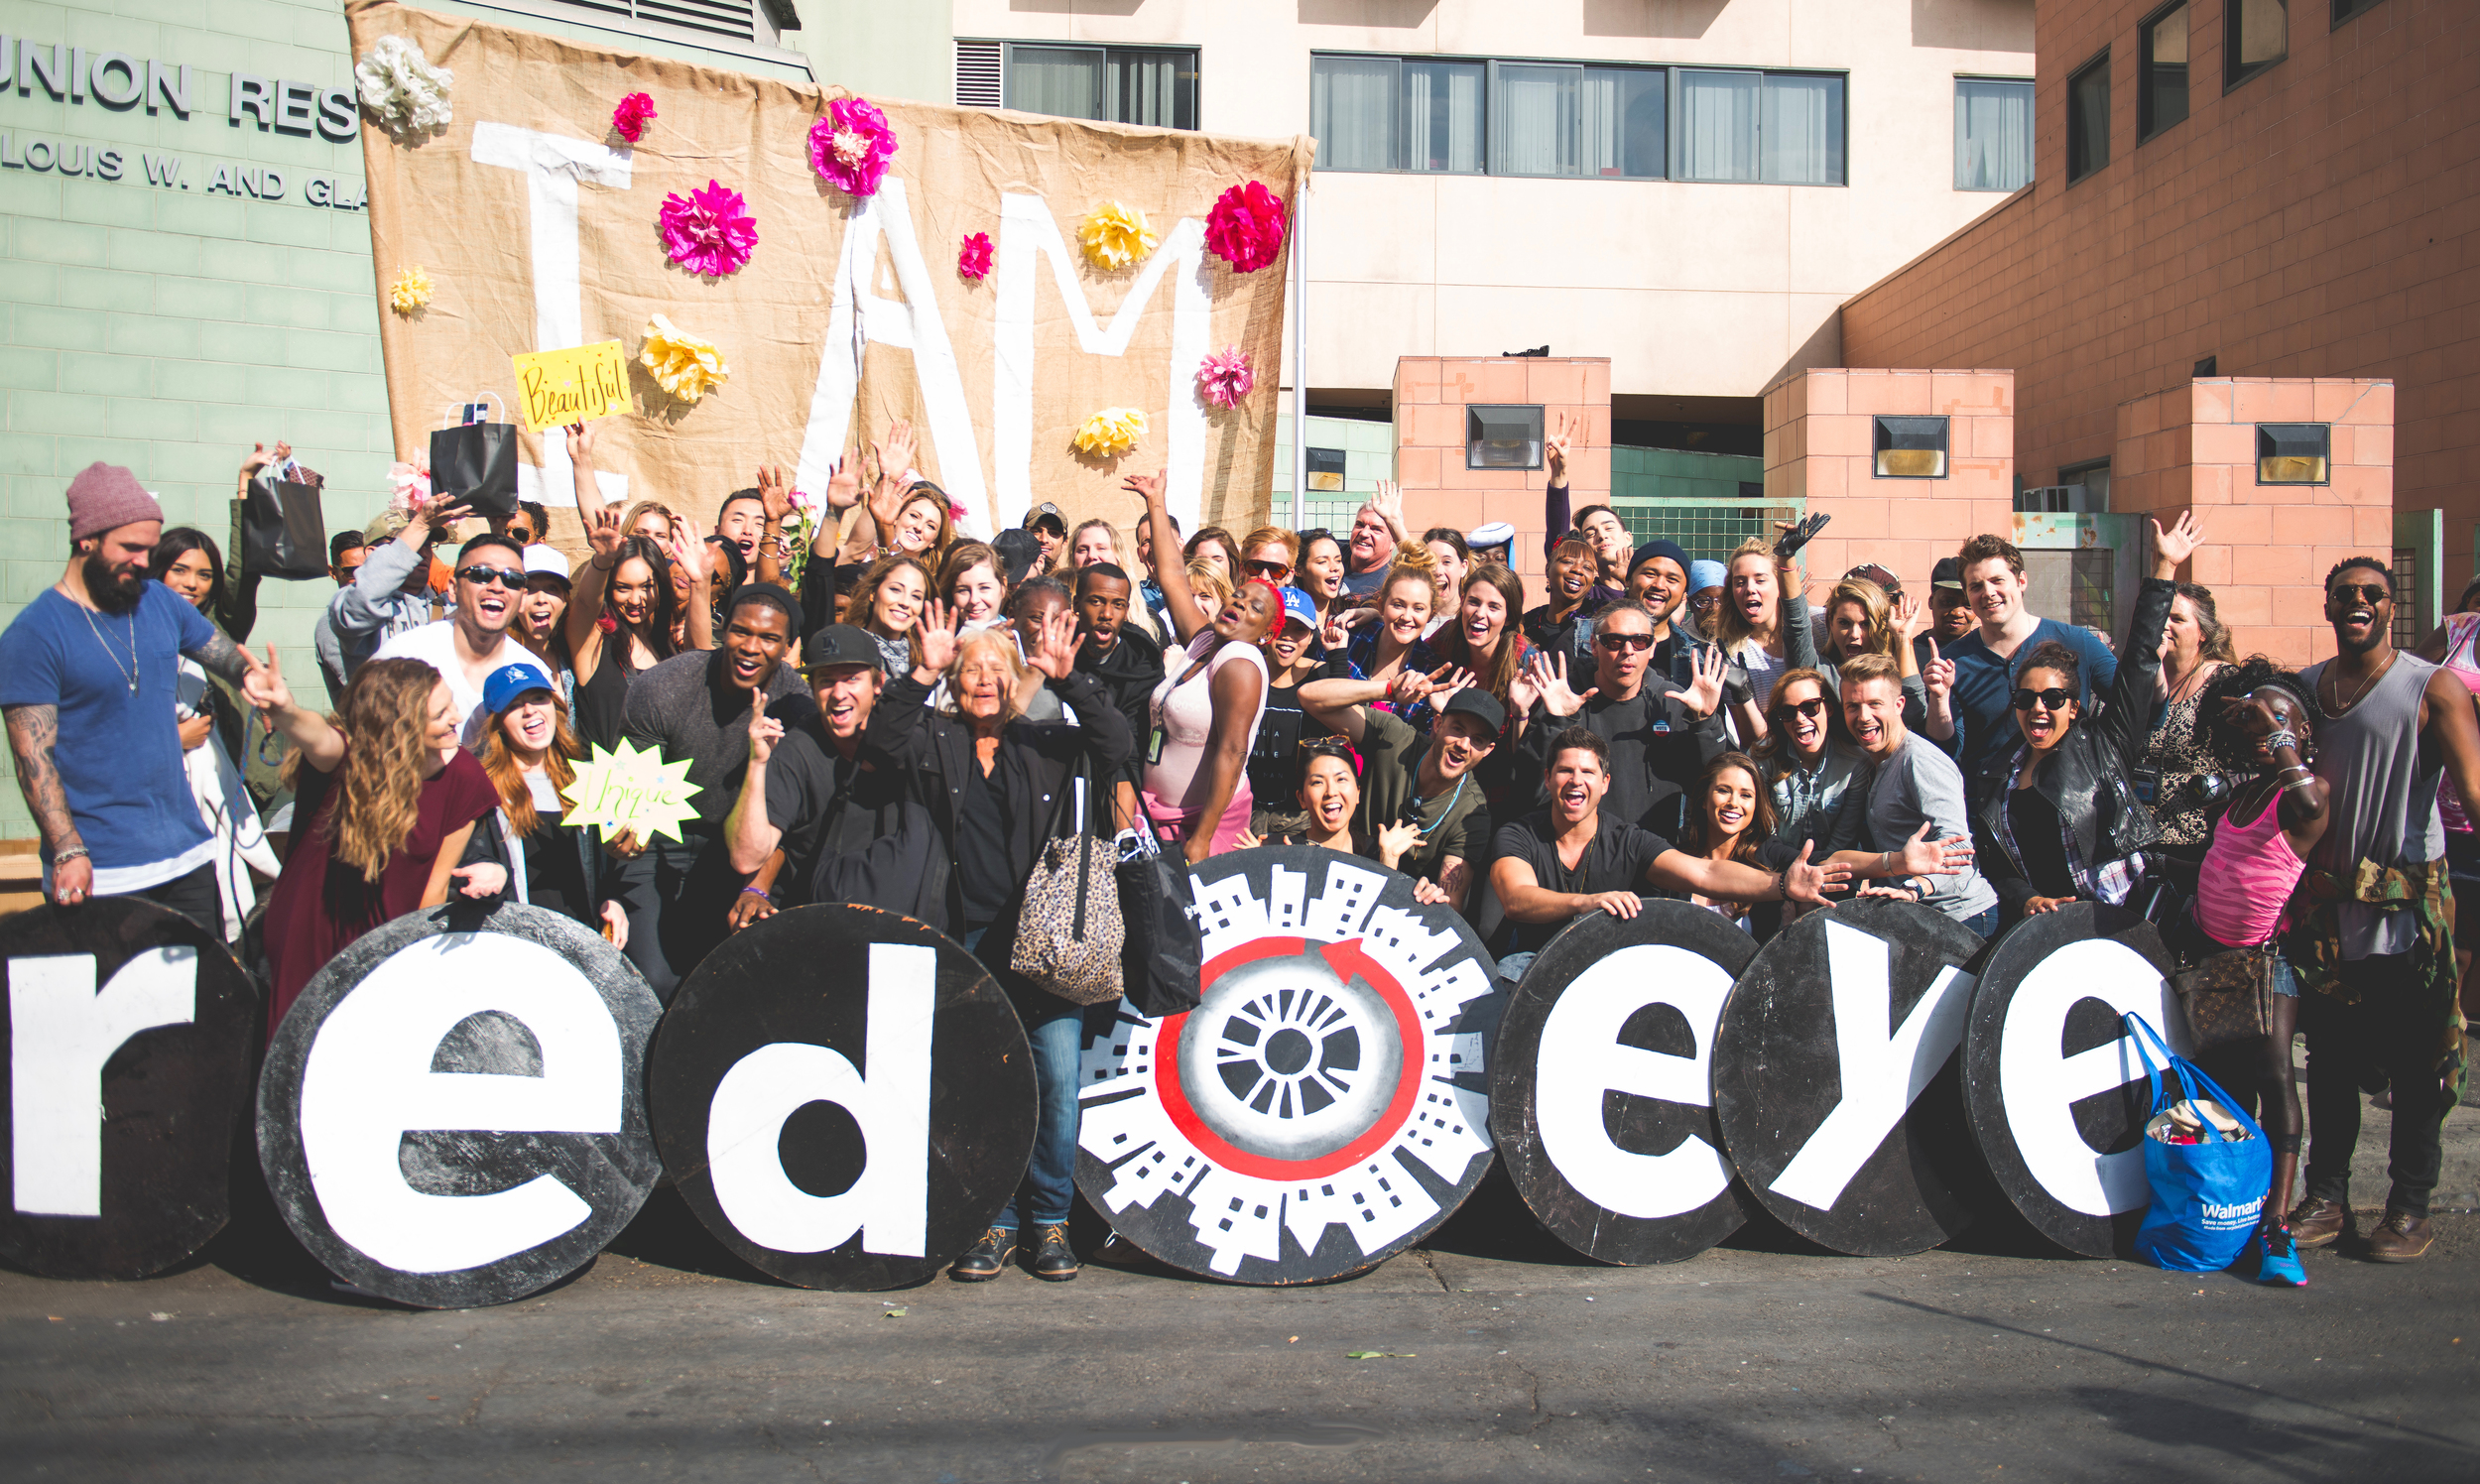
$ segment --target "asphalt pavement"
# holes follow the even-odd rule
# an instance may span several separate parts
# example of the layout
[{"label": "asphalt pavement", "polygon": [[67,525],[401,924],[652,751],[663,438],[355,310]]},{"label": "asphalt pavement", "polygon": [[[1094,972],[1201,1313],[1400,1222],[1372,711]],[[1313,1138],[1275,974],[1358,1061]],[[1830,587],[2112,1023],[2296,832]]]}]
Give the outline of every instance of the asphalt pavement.
[{"label": "asphalt pavement", "polygon": [[[1498,1479],[2344,1480],[2480,1480],[2480,1215],[2437,1214],[2437,1246],[2421,1263],[2381,1267],[2336,1250],[2306,1254],[2309,1288],[2274,1292],[2229,1275],[2169,1275],[2131,1263],[2058,1259],[2005,1221],[1985,1220],[1947,1249],[1894,1261],[1829,1256],[1763,1225],[1689,1262],[1645,1270],[1586,1266],[1537,1229],[1497,1175],[1430,1241],[1347,1282],[1290,1291],[1238,1288],[1155,1269],[1091,1266],[1073,1284],[1046,1285],[1019,1271],[979,1287],[939,1279],[896,1294],[837,1295],[783,1288],[743,1270],[665,1196],[610,1250],[566,1284],[505,1308],[428,1312],[355,1298],[250,1212],[193,1263],[150,1282],[76,1285],[0,1272],[0,1441],[14,1479],[497,1480],[663,1478],[813,1481]],[[2454,1118],[2443,1200],[2470,1206],[2480,1114]],[[2380,1202],[2384,1115],[2371,1114],[2355,1197]]]}]

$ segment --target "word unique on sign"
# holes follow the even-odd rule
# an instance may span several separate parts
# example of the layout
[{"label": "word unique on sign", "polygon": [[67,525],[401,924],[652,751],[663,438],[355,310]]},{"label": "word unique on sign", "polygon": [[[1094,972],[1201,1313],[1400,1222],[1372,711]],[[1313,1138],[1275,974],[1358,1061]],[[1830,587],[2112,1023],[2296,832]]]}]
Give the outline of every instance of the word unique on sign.
[{"label": "word unique on sign", "polygon": [[518,353],[512,357],[523,423],[529,432],[541,433],[572,423],[596,420],[630,411],[629,375],[622,343],[615,339],[563,349]]},{"label": "word unique on sign", "polygon": [[561,794],[568,805],[561,822],[572,827],[600,826],[607,838],[623,829],[633,830],[642,843],[662,836],[681,840],[679,825],[698,812],[688,801],[702,790],[685,780],[689,762],[666,762],[657,750],[640,751],[624,738],[612,752],[595,745],[592,759],[575,764],[573,781]]}]

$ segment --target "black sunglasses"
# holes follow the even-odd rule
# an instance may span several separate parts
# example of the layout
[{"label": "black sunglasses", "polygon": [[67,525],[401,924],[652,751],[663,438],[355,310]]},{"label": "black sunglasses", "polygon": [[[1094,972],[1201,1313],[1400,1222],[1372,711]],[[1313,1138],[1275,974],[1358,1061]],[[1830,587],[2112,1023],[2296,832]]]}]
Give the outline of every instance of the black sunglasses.
[{"label": "black sunglasses", "polygon": [[2066,703],[2074,698],[2074,693],[2062,687],[2052,686],[2038,691],[2028,688],[2014,689],[2011,699],[2012,708],[2019,712],[2029,712],[2037,701],[2047,709],[2054,711],[2061,709]]},{"label": "black sunglasses", "polygon": [[1279,582],[1288,578],[1293,570],[1292,566],[1286,562],[1252,558],[1245,559],[1243,565],[1251,575],[1270,577]]},{"label": "black sunglasses", "polygon": [[521,568],[505,568],[475,564],[458,569],[455,575],[461,579],[485,586],[495,579],[510,589],[523,589],[527,584],[527,573]]},{"label": "black sunglasses", "polygon": [[1613,652],[1646,650],[1656,642],[1650,633],[1628,633],[1606,632],[1596,636],[1596,642],[1600,648]]},{"label": "black sunglasses", "polygon": [[1779,715],[1794,713],[1811,719],[1818,717],[1826,711],[1828,703],[1824,697],[1817,696],[1797,702],[1786,701],[1777,704],[1774,710]]},{"label": "black sunglasses", "polygon": [[2390,586],[2374,583],[2338,583],[2329,589],[2329,597],[2346,600],[2356,598],[2371,605],[2390,602],[2393,596]]}]

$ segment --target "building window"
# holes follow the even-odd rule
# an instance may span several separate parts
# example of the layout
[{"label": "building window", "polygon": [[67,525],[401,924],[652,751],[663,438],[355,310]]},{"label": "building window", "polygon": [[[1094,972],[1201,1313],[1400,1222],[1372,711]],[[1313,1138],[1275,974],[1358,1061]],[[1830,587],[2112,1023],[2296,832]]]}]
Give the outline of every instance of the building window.
[{"label": "building window", "polygon": [[2112,462],[2109,458],[2059,468],[2057,478],[2060,485],[2071,487],[2081,485],[2086,491],[2081,509],[2090,513],[2105,513],[2110,509],[2109,500],[2112,477]]},{"label": "building window", "polygon": [[656,23],[765,45],[777,44],[781,32],[800,29],[800,21],[790,0],[531,0],[542,14],[585,21],[614,17]]},{"label": "building window", "polygon": [[2147,20],[2140,29],[2141,50],[2139,110],[2140,143],[2188,118],[2190,40],[2188,9],[2183,0]]},{"label": "building window", "polygon": [[2287,0],[2224,0],[2225,18],[2224,58],[2225,90],[2236,86],[2287,57]]},{"label": "building window", "polygon": [[2070,76],[2068,83],[2067,114],[2067,179],[2070,186],[2109,164],[2109,124],[2110,102],[2109,54],[2105,52]]},{"label": "building window", "polygon": [[1441,61],[1348,55],[1313,55],[1310,131],[1318,141],[1317,169],[1362,172],[1485,173],[1509,176],[1658,180],[1667,178],[1821,185],[1845,184],[1845,78],[1839,74],[1701,70],[1523,61]]},{"label": "building window", "polygon": [[2332,0],[2331,27],[2338,27],[2346,21],[2375,7],[2379,0]]},{"label": "building window", "polygon": [[1874,475],[1881,478],[1946,478],[1949,420],[1945,417],[1880,416],[1874,417]]},{"label": "building window", "polygon": [[2259,485],[2323,485],[2328,483],[2330,427],[2322,424],[2260,424],[2256,426],[2258,466],[2257,481]]},{"label": "building window", "polygon": [[1110,48],[1043,43],[958,41],[956,45],[956,102],[961,106],[999,106],[1053,116],[1194,130],[1197,126],[1198,53],[1192,49]]},{"label": "building window", "polygon": [[1535,469],[1543,468],[1544,409],[1539,405],[1473,405],[1467,408],[1467,469]]},{"label": "building window", "polygon": [[1346,450],[1311,445],[1304,450],[1308,491],[1339,492],[1345,488],[1346,470]]},{"label": "building window", "polygon": [[1679,70],[1679,178],[1692,181],[1823,185],[1844,184],[1844,78],[1835,75],[1683,69]]},{"label": "building window", "polygon": [[2032,116],[2034,85],[2030,80],[1960,78],[1956,80],[1954,138],[1956,190],[2015,191],[2031,182],[2034,168]]}]

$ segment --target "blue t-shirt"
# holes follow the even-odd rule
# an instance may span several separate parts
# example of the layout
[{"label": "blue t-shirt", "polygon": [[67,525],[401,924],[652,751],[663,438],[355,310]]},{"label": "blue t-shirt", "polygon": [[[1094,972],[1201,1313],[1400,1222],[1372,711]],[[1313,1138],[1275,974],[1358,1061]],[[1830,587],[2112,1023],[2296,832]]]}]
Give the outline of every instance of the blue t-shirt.
[{"label": "blue t-shirt", "polygon": [[2118,664],[2108,648],[2089,630],[2044,618],[2011,658],[1992,653],[1977,631],[1941,649],[1943,657],[1953,661],[1956,671],[1951,704],[1958,731],[1950,750],[1967,781],[1978,779],[1996,754],[2022,743],[2022,732],[2013,719],[2011,705],[2015,666],[2045,643],[2059,641],[2075,653],[2081,674],[2080,705],[2089,710],[2092,690],[2110,686]]},{"label": "blue t-shirt", "polygon": [[[206,845],[210,837],[192,798],[175,716],[179,656],[213,641],[216,631],[197,608],[159,582],[150,581],[133,613],[116,615],[88,611],[51,587],[28,604],[0,637],[0,705],[52,705],[58,708],[59,734],[54,753],[71,814],[95,870],[98,892],[133,891],[183,873],[155,871]],[[133,653],[138,685],[132,691]]]}]

